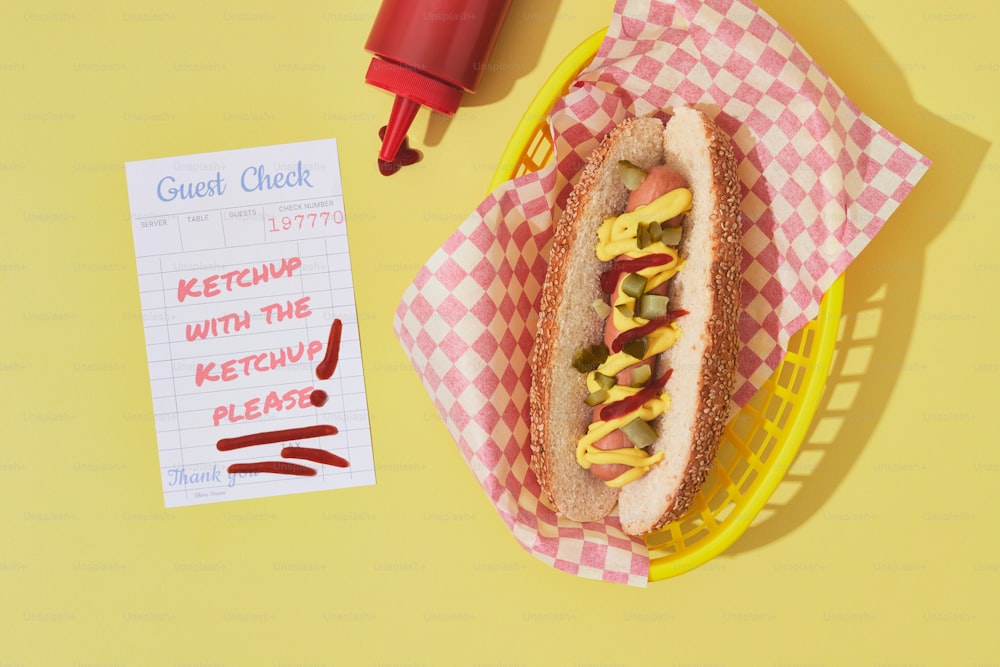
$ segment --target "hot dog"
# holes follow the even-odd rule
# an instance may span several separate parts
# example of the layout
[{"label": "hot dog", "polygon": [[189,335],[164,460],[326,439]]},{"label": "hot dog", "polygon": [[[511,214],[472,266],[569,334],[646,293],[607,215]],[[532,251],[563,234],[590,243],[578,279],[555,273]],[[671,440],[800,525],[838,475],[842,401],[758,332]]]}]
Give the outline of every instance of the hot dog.
[{"label": "hot dog", "polygon": [[587,161],[554,230],[547,273],[542,288],[536,338],[531,357],[532,379],[530,392],[531,462],[545,496],[558,512],[576,521],[598,521],[617,508],[623,530],[634,535],[646,534],[679,517],[688,508],[709,471],[726,424],[735,376],[740,279],[739,250],[739,186],[731,144],[715,124],[698,109],[676,108],[665,124],[654,118],[630,118],[611,131]]},{"label": "hot dog", "polygon": [[[608,293],[611,308],[630,307],[635,311],[635,299],[622,291],[622,284],[637,265],[658,280],[658,284],[650,286],[648,282],[644,285],[643,294],[665,297],[663,309],[634,323],[627,322],[628,330],[638,335],[630,340],[638,340],[662,327],[667,327],[671,322],[687,313],[681,310],[667,310],[667,290],[669,278],[679,269],[677,258],[671,253],[656,252],[659,248],[654,249],[635,258],[622,254],[614,259],[612,268],[602,275],[602,290]],[[636,180],[628,199],[625,212],[631,213],[675,190],[687,187],[687,182],[677,170],[665,165],[656,165],[645,171],[626,160],[619,163],[621,174],[630,172]],[[620,487],[643,472],[645,467],[613,462],[592,462],[588,459],[602,459],[582,452],[582,463],[591,473],[611,486]],[[656,375],[659,366],[656,354],[642,359],[637,357],[615,376],[615,386],[634,388],[647,386]],[[623,429],[616,428],[596,438],[592,444],[583,443],[587,452],[610,451],[633,448],[634,444]],[[619,352],[625,344],[621,336],[624,332],[617,322],[628,319],[620,314],[616,317],[612,309],[605,318],[604,345],[609,352]],[[681,215],[667,221],[654,221],[661,226],[657,239],[662,241],[663,225],[668,229],[680,226]],[[601,424],[603,408],[610,396],[594,408],[591,424]],[[650,464],[659,460],[660,456],[648,458]],[[651,237],[643,250],[654,245]],[[672,249],[669,245],[661,250]]]}]

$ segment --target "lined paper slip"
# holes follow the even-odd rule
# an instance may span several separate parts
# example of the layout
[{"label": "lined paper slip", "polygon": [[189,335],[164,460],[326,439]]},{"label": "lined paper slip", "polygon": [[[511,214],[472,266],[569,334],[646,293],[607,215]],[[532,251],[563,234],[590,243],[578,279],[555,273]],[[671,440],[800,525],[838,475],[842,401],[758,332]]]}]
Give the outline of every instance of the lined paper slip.
[{"label": "lined paper slip", "polygon": [[126,170],[165,506],[169,507],[375,484],[375,476],[336,139],[126,163]]}]

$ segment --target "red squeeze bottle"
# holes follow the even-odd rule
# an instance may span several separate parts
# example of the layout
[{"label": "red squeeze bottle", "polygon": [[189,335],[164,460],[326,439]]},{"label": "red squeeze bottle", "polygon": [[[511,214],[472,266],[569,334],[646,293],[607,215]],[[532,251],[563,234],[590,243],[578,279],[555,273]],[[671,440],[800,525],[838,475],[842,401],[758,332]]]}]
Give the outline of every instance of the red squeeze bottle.
[{"label": "red squeeze bottle", "polygon": [[388,162],[394,159],[419,108],[425,106],[449,116],[456,112],[463,92],[475,93],[512,0],[383,0],[364,48],[374,54],[366,75],[366,82],[396,95],[379,154],[380,159]]}]

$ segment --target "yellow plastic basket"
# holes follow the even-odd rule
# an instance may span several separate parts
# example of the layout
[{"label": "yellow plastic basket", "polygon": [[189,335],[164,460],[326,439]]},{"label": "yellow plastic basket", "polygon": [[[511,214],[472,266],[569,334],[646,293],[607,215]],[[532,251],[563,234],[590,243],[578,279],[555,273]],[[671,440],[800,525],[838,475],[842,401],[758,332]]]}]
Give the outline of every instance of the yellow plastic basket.
[{"label": "yellow plastic basket", "polygon": [[[705,563],[724,551],[750,526],[781,481],[792,462],[809,427],[827,379],[836,340],[843,295],[842,275],[823,297],[818,316],[791,339],[786,355],[774,373],[727,427],[712,470],[688,513],[677,521],[646,537],[651,559],[649,579],[654,582],[684,573]],[[582,42],[556,67],[530,104],[503,153],[489,189],[512,178],[541,168],[553,157],[553,145],[547,122],[548,113],[578,74],[592,60],[606,32],[602,29]]]}]

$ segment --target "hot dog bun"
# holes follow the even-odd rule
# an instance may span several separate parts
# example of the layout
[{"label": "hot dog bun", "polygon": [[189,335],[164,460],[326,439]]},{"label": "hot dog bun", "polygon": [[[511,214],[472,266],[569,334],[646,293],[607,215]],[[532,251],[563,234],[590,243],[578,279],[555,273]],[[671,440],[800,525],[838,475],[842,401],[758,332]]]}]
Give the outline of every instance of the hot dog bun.
[{"label": "hot dog bun", "polygon": [[[730,142],[702,112],[686,107],[675,109],[666,125],[654,118],[630,118],[609,133],[588,160],[554,230],[549,263],[542,294],[531,366],[533,375],[530,392],[531,462],[543,492],[559,513],[577,521],[601,521],[617,504],[623,530],[640,536],[673,521],[687,510],[711,467],[727,419],[735,375],[740,288],[739,239],[739,183]],[[584,375],[573,367],[572,358],[579,349],[601,339],[604,323],[590,305],[602,296],[599,276],[609,266],[594,255],[598,228],[605,218],[623,213],[629,193],[618,175],[618,160],[627,160],[645,169],[667,163],[685,177],[692,193],[692,208],[684,223],[680,253],[686,264],[670,281],[670,307],[686,309],[679,341],[659,356],[660,365],[674,369],[668,388],[672,407],[653,423],[659,438],[647,449],[652,453],[663,451],[666,457],[640,478],[619,489],[609,487],[577,463],[576,444],[589,425],[592,411],[583,401],[588,392]]]}]

